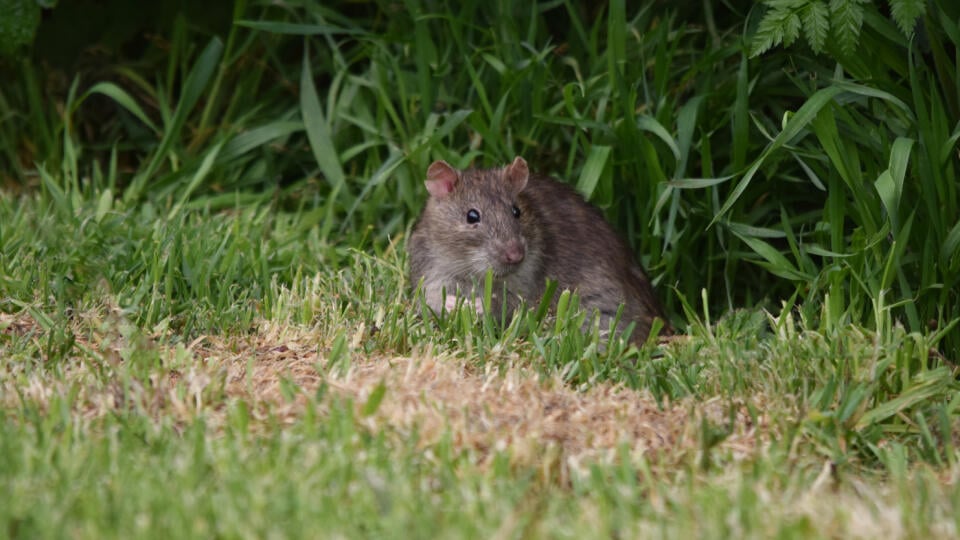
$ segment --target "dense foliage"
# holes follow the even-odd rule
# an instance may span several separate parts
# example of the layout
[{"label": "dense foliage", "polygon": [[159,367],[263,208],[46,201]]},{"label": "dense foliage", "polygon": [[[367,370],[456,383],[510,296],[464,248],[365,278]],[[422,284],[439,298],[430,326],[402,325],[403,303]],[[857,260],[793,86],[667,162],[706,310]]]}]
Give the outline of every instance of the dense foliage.
[{"label": "dense foliage", "polygon": [[431,2],[235,4],[230,22],[228,2],[178,10],[176,3],[160,3],[117,34],[67,28],[65,20],[106,20],[124,1],[58,6],[48,11],[28,59],[4,63],[0,148],[6,185],[36,186],[39,171],[62,161],[71,182],[90,184],[96,168],[117,167],[115,192],[126,205],[149,201],[167,208],[202,200],[204,205],[227,208],[254,198],[309,212],[325,243],[348,245],[370,237],[376,246],[403,232],[423,200],[420,178],[429,161],[442,157],[458,165],[493,165],[522,154],[537,168],[572,182],[602,208],[641,253],[673,313],[705,288],[716,311],[760,303],[795,302],[806,314],[871,325],[889,306],[910,330],[940,329],[952,354],[960,347],[959,332],[948,332],[960,314],[960,231],[957,171],[958,74],[956,64],[958,8],[949,2],[891,1],[891,18],[873,3],[856,1],[772,0],[761,7],[750,3],[629,6],[625,3],[463,4],[448,12]]}]

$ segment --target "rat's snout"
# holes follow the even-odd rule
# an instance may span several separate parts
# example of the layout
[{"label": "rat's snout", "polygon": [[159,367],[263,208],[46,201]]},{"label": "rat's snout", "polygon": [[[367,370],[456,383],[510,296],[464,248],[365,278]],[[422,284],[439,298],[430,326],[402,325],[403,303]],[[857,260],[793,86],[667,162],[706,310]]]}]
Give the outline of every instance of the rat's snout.
[{"label": "rat's snout", "polygon": [[521,241],[517,240],[511,240],[504,245],[500,255],[502,262],[509,264],[518,264],[525,258],[525,247]]}]

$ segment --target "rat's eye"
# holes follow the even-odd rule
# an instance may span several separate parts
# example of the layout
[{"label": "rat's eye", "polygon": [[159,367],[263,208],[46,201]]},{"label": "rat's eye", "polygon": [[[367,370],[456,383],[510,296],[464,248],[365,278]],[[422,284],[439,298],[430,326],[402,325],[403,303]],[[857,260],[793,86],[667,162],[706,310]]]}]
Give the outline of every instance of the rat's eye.
[{"label": "rat's eye", "polygon": [[467,222],[470,224],[477,224],[480,220],[480,213],[475,209],[470,209],[467,213]]},{"label": "rat's eye", "polygon": [[515,218],[519,218],[521,214],[521,210],[516,205],[512,205],[512,213]]}]

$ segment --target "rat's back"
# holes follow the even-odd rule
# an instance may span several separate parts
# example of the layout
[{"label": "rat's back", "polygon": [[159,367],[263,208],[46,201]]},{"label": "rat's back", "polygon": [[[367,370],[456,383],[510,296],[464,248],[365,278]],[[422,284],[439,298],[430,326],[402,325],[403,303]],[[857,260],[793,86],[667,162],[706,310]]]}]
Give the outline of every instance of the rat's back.
[{"label": "rat's back", "polygon": [[666,318],[649,280],[628,246],[604,218],[600,210],[588,202],[570,186],[545,176],[531,175],[529,182],[520,196],[540,218],[544,237],[544,258],[547,277],[556,280],[560,289],[577,290],[582,308],[600,311],[602,329],[615,316],[620,304],[625,304],[619,329],[623,330],[628,322],[635,321],[634,341],[640,343],[646,339],[654,318],[660,317],[666,324]]}]

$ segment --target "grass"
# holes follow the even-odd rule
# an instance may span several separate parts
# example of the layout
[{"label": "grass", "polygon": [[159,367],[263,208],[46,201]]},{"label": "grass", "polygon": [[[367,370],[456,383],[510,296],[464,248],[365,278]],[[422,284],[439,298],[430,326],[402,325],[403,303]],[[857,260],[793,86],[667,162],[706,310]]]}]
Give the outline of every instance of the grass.
[{"label": "grass", "polygon": [[[463,3],[456,10],[413,1],[399,12],[390,5],[234,4],[232,27],[217,37],[179,18],[134,62],[118,57],[102,68],[60,78],[28,62],[2,67],[19,74],[0,90],[0,487],[9,496],[0,509],[0,534],[11,537],[149,537],[388,536],[404,530],[410,537],[958,537],[958,243],[955,128],[944,121],[956,107],[956,68],[942,59],[958,43],[934,2],[921,51],[878,13],[868,16],[860,39],[869,55],[825,59],[799,48],[748,57],[749,14],[690,6],[634,8],[615,0],[599,10],[564,1],[533,7]],[[681,337],[639,349],[601,340],[599,327],[583,334],[575,296],[556,314],[527,310],[498,321],[460,308],[435,320],[419,311],[406,282],[405,236],[424,195],[421,178],[428,162],[442,157],[456,166],[501,163],[516,155],[578,186],[639,249]]]},{"label": "grass", "polygon": [[[351,536],[379,535],[402,529],[414,536],[567,536],[619,534],[634,536],[918,536],[956,534],[954,376],[948,368],[927,367],[930,338],[895,327],[886,335],[855,327],[821,328],[785,312],[737,311],[710,325],[692,315],[688,336],[655,350],[596,353],[597,337],[555,333],[556,322],[523,315],[502,329],[479,322],[467,308],[436,324],[419,318],[404,287],[404,254],[393,246],[376,255],[353,250],[336,269],[301,261],[288,279],[274,275],[258,288],[265,255],[241,272],[252,284],[220,291],[190,286],[187,272],[131,272],[123,257],[157,262],[165,255],[185,268],[215,259],[225,231],[256,232],[266,243],[297,227],[297,214],[263,220],[264,210],[210,216],[200,209],[176,219],[143,219],[135,208],[95,222],[95,202],[79,196],[81,228],[50,218],[50,205],[35,197],[2,207],[7,238],[47,231],[30,243],[4,242],[5,274],[46,285],[44,276],[68,273],[87,286],[34,291],[37,298],[0,319],[4,416],[0,481],[10,496],[0,516],[10,536],[303,536],[322,528]],[[196,305],[179,310],[174,293],[155,316],[148,300],[122,307],[131,290],[163,288],[168,280]],[[180,238],[175,242],[139,242],[134,257],[117,244],[105,255],[90,247],[120,222],[131,238]],[[98,278],[87,277],[77,255],[48,259],[43,271],[32,252],[53,253],[72,245],[98,263]],[[74,295],[70,310],[55,301],[58,294]]]}]

